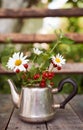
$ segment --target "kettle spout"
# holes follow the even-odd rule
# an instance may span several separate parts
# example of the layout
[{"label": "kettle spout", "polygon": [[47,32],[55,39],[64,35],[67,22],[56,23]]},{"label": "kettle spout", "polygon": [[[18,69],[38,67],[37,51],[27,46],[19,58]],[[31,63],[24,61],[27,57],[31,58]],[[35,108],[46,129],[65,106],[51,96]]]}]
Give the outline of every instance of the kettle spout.
[{"label": "kettle spout", "polygon": [[11,91],[12,99],[13,102],[16,107],[19,108],[20,104],[20,97],[18,93],[17,93],[15,88],[16,88],[12,80],[10,79],[6,80],[8,81]]}]

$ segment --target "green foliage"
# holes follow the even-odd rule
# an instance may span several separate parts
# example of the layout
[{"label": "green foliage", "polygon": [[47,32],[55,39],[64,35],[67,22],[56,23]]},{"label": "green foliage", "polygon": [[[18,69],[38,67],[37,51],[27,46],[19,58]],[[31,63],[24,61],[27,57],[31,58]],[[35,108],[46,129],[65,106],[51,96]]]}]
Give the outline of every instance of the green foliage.
[{"label": "green foliage", "polygon": [[78,7],[80,3],[82,6],[83,4],[83,0],[69,0],[66,2],[72,4],[73,7]]},{"label": "green foliage", "polygon": [[67,28],[69,32],[78,32],[79,30],[79,25],[78,24],[79,18],[71,17],[73,18],[68,18],[69,20],[69,24],[68,28]]},{"label": "green foliage", "polygon": [[5,45],[4,49],[5,50],[1,52],[0,55],[0,60],[4,68],[5,66],[6,68],[6,64],[10,56],[15,52],[15,48],[12,46]]},{"label": "green foliage", "polygon": [[[80,30],[79,23],[79,18],[75,17],[70,17],[69,19],[68,17],[68,22],[69,24],[67,28],[67,31],[72,32],[80,32],[81,28]],[[71,7],[76,7],[83,8],[83,0],[68,0],[66,4],[67,6],[67,4],[71,4]],[[83,29],[82,28],[82,30],[83,30]]]},{"label": "green foliage", "polygon": [[61,38],[61,43],[68,44],[73,44],[75,42],[73,40],[69,39],[69,38],[64,36],[64,37]]},{"label": "green foliage", "polygon": [[[55,47],[55,51],[56,53],[58,52],[62,53],[67,60],[69,63],[69,61],[72,62],[83,62],[83,46],[82,44],[78,44],[78,45],[73,44],[73,41],[69,40],[71,39],[62,38],[60,43],[58,47],[57,46],[57,50]],[[79,18],[77,18],[71,17],[73,18],[68,18],[68,24],[69,24],[67,28],[66,29],[68,33],[68,31],[71,32],[83,32],[82,25],[82,23],[79,27]],[[12,54],[17,50],[14,47],[14,46],[5,45],[4,49],[1,53],[0,51],[0,62],[2,62],[4,67],[7,62],[8,58],[8,57],[12,55],[10,54]],[[6,81],[9,76],[0,76],[0,93],[9,93],[10,91],[9,86]],[[78,75],[74,74],[76,75],[67,75],[70,77],[74,79],[78,84],[78,93],[83,93],[83,75]],[[68,0],[67,4],[71,4],[71,7],[83,7],[83,0]],[[57,87],[60,80],[68,76],[66,75],[56,75],[56,76],[53,80],[53,81],[55,85],[55,87]],[[29,45],[23,45],[21,51],[27,52],[27,50],[31,51],[32,44],[31,46],[31,44]],[[20,88],[21,84],[21,83],[20,79],[18,83],[18,79],[17,81],[16,76],[11,76],[11,77],[14,81],[17,87]],[[70,85],[66,85],[64,89],[63,88],[63,93],[66,92],[64,93],[68,93],[73,89],[68,86]],[[29,7],[30,6],[37,3],[39,1],[32,0],[34,1],[30,1]],[[44,60],[48,59],[47,58],[46,54],[45,56],[44,54]],[[49,0],[50,3],[53,0]],[[41,59],[37,59],[40,60],[37,62],[40,62]],[[32,70],[32,71],[34,70],[34,66]],[[49,46],[53,46],[52,44]],[[46,63],[48,64],[50,63]],[[45,65],[47,66],[49,65]],[[55,45],[55,42],[54,43]]]},{"label": "green foliage", "polygon": [[28,7],[30,7],[34,5],[36,5],[41,1],[37,0],[28,0]]},{"label": "green foliage", "polygon": [[[10,63],[8,66],[9,69],[10,67],[12,71],[15,71],[15,68],[19,70],[17,72],[16,70],[18,82],[19,80],[23,86],[28,86],[26,87],[33,86],[34,86],[35,83],[39,83],[39,86],[40,88],[42,81],[44,85],[47,86],[47,83],[50,82],[51,82],[51,80],[54,76],[53,71],[52,73],[52,69],[55,67],[53,65],[50,71],[49,69],[52,58],[53,56],[56,59],[59,59],[60,57],[60,62],[59,64],[57,60],[56,61],[57,69],[63,65],[62,60],[63,62],[63,59],[65,64],[65,59],[62,58],[62,56],[58,56],[58,58],[56,58],[55,47],[56,49],[58,45],[63,42],[64,39],[65,44],[67,41],[69,45],[70,41],[71,40],[65,37],[65,36],[61,34],[61,31],[60,34],[57,34],[57,41],[55,41],[55,45],[54,43],[52,48],[51,46],[49,50],[41,50],[37,48],[33,48],[32,46],[31,56],[25,59],[23,55],[23,53],[17,53],[15,52],[11,57],[12,52],[13,52],[15,51],[11,48],[10,54],[7,50],[8,48],[5,49],[5,52],[6,56],[3,56],[1,60],[3,65],[5,65],[6,67],[7,63],[9,63],[13,62],[14,67],[12,69]],[[23,58],[25,63],[27,59],[28,61],[28,63],[23,64],[20,65],[23,66],[19,68],[20,64],[18,64],[18,61],[20,60],[21,62],[19,63],[22,63],[22,59],[23,61]],[[21,71],[21,68],[23,67],[26,70],[24,72],[23,68]],[[17,58],[19,57],[19,59],[18,59],[16,59],[16,57],[17,55]],[[25,66],[23,65],[27,65],[27,69]],[[43,74],[44,76],[44,82],[43,79]],[[29,68],[28,70],[28,66],[30,66]],[[54,64],[54,59],[53,62]],[[15,58],[16,60],[15,62]]]}]

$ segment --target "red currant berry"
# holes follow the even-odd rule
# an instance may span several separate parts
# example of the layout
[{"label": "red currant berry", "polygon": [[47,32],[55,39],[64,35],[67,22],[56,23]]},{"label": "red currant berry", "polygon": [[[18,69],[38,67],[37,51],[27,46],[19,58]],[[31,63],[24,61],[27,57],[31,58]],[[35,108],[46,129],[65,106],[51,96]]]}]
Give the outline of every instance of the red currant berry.
[{"label": "red currant berry", "polygon": [[24,75],[22,75],[22,79],[25,79],[27,77]]},{"label": "red currant berry", "polygon": [[34,79],[37,79],[36,75],[34,75]]},{"label": "red currant berry", "polygon": [[28,64],[24,64],[23,66],[27,69],[28,68]]},{"label": "red currant berry", "polygon": [[46,88],[46,83],[44,82],[40,82],[40,87],[44,88],[45,86]]},{"label": "red currant berry", "polygon": [[43,72],[42,78],[43,77],[44,78],[48,78],[48,72]]},{"label": "red currant berry", "polygon": [[16,69],[16,73],[19,73],[21,71],[18,69]]},{"label": "red currant berry", "polygon": [[56,68],[59,70],[61,70],[61,67],[59,66]]},{"label": "red currant berry", "polygon": [[37,78],[40,78],[40,74],[37,74]]},{"label": "red currant berry", "polygon": [[52,79],[54,75],[54,73],[53,72],[49,72],[48,75],[48,79]]},{"label": "red currant berry", "polygon": [[57,68],[57,64],[53,64],[55,63],[52,61],[51,62],[55,68],[56,66]]},{"label": "red currant berry", "polygon": [[52,76],[49,76],[48,79],[51,80],[52,78]]},{"label": "red currant berry", "polygon": [[54,86],[54,83],[52,82],[49,83],[51,84],[49,85]]},{"label": "red currant berry", "polygon": [[51,72],[51,74],[54,78],[55,73],[53,72]]},{"label": "red currant berry", "polygon": [[54,67],[57,67],[57,64],[53,64]]},{"label": "red currant berry", "polygon": [[27,80],[30,81],[32,79],[28,78]]},{"label": "red currant berry", "polygon": [[40,74],[35,74],[34,77],[34,79],[38,79],[40,76]]},{"label": "red currant berry", "polygon": [[42,82],[46,82],[46,80],[44,78],[40,81]]}]

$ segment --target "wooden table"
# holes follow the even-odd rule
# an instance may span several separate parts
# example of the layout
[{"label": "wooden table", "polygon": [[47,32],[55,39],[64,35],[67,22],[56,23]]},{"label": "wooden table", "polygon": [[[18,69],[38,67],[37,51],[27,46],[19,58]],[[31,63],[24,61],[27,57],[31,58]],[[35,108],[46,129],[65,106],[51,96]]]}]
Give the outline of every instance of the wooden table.
[{"label": "wooden table", "polygon": [[[0,95],[0,130],[83,130],[83,95],[77,95],[71,100],[73,101],[70,101],[68,105],[67,104],[65,109],[59,109],[57,110],[55,118],[51,121],[46,123],[47,122],[43,123],[37,124],[26,123],[20,120],[18,116],[18,110],[13,107],[11,100],[11,96],[9,95]],[[58,103],[62,101],[65,97],[67,95],[56,95],[55,98],[56,102]]]}]

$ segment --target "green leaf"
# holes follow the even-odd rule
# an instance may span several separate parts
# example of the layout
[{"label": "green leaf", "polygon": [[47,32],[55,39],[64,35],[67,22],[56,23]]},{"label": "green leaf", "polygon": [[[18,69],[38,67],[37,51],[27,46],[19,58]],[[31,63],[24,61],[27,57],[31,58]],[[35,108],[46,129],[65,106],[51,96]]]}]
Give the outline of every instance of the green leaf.
[{"label": "green leaf", "polygon": [[3,67],[7,68],[6,67],[6,65],[8,61],[9,57],[10,56],[4,56],[4,58],[3,56],[1,60]]},{"label": "green leaf", "polygon": [[49,60],[45,62],[42,68],[42,70],[46,70],[48,68],[49,64]]},{"label": "green leaf", "polygon": [[30,70],[30,73],[31,75],[35,73],[36,71],[36,69],[34,65],[33,65]]},{"label": "green leaf", "polygon": [[60,39],[62,43],[67,44],[73,44],[75,41],[69,38],[64,36],[65,37],[63,37]]},{"label": "green leaf", "polygon": [[40,64],[39,65],[45,60],[40,56],[39,58],[38,56],[36,63]]}]

